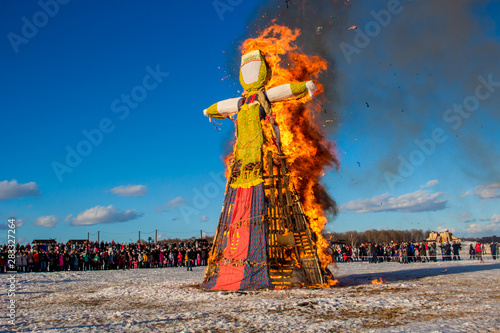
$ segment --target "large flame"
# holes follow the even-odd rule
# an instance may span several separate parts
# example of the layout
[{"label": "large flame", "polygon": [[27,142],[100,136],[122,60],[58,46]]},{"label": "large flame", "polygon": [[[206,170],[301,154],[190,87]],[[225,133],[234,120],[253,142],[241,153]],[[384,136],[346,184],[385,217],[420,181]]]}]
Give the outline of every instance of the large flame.
[{"label": "large flame", "polygon": [[[319,123],[319,116],[322,111],[318,103],[311,102],[309,95],[299,100],[287,100],[283,102],[273,103],[272,108],[280,128],[283,152],[286,156],[290,174],[291,187],[295,188],[298,192],[306,214],[309,218],[311,231],[315,234],[317,253],[323,269],[332,261],[331,255],[327,253],[328,242],[321,234],[327,222],[324,209],[335,208],[335,204],[323,186],[319,182],[327,168],[340,166],[334,150],[334,144],[327,140],[321,130]],[[323,85],[316,80],[320,74],[327,69],[327,62],[319,56],[312,56],[304,54],[294,43],[300,33],[299,29],[292,30],[287,27],[274,24],[266,29],[256,38],[247,39],[241,46],[242,53],[257,49],[262,51],[272,71],[272,76],[265,89],[287,83],[314,80],[318,88],[316,95],[323,93]],[[264,147],[265,151],[271,150],[278,156],[277,147],[272,144],[272,140],[268,140]],[[263,128],[266,138],[272,138],[270,126],[266,123]]]}]

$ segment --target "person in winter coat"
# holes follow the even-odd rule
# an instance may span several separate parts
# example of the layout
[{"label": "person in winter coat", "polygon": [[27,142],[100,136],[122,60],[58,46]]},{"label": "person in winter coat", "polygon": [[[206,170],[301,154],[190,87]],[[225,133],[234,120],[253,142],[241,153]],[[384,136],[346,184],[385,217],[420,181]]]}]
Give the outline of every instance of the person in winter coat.
[{"label": "person in winter coat", "polygon": [[79,258],[77,253],[73,253],[72,257],[73,265],[73,270],[77,271],[79,268]]},{"label": "person in winter coat", "polygon": [[461,260],[460,257],[461,244],[455,241],[454,241],[452,246],[453,252],[453,260]]},{"label": "person in winter coat", "polygon": [[28,257],[25,251],[22,251],[21,254],[21,269],[23,272],[27,272],[28,270],[27,265],[28,267],[27,258]]},{"label": "person in winter coat", "polygon": [[64,265],[63,269],[66,270],[70,270],[72,265],[71,258],[70,254],[66,251],[65,251],[63,255]]},{"label": "person in winter coat", "polygon": [[32,272],[34,269],[33,253],[30,251],[28,251],[27,260],[28,268],[28,272]]},{"label": "person in winter coat", "polygon": [[103,251],[102,254],[101,258],[102,262],[102,266],[101,269],[104,270],[109,268],[109,256],[107,251]]},{"label": "person in winter coat", "polygon": [[444,254],[443,261],[450,261],[452,260],[451,255],[451,246],[447,241],[444,246]]},{"label": "person in winter coat", "polygon": [[15,263],[16,269],[19,273],[21,270],[21,265],[22,259],[21,254],[19,251],[15,253]]},{"label": "person in winter coat", "polygon": [[208,258],[208,249],[205,247],[203,247],[201,251],[201,261],[202,261],[201,265],[206,266]]},{"label": "person in winter coat", "polygon": [[50,251],[47,256],[48,264],[48,271],[52,272],[55,271],[56,271],[56,266],[57,268],[56,261],[57,263],[56,254],[52,251],[54,250],[50,250]]},{"label": "person in winter coat", "polygon": [[191,260],[192,254],[192,250],[190,249],[189,248],[186,252],[185,256],[185,260],[187,271],[192,271],[192,258]]},{"label": "person in winter coat", "polygon": [[36,272],[38,272],[40,268],[40,262],[39,255],[37,251],[35,251],[33,255],[34,264],[34,268]]},{"label": "person in winter coat", "polygon": [[433,243],[428,245],[429,257],[431,262],[437,262],[437,250],[436,243]]},{"label": "person in winter coat", "polygon": [[475,260],[475,249],[472,243],[470,243],[469,251],[470,257],[470,259]]},{"label": "person in winter coat", "polygon": [[420,261],[420,257],[419,248],[420,247],[416,246],[414,248],[414,260],[415,262]]},{"label": "person in winter coat", "polygon": [[58,256],[58,270],[60,271],[64,269],[64,257],[63,253],[59,253]]},{"label": "person in winter coat", "polygon": [[113,250],[110,250],[108,251],[109,255],[109,264],[111,269],[112,269],[116,268],[114,266],[114,257],[115,255]]},{"label": "person in winter coat", "polygon": [[175,265],[175,257],[173,251],[170,251],[169,256],[169,263],[170,267],[174,267]]},{"label": "person in winter coat", "polygon": [[484,263],[482,256],[482,250],[481,243],[479,242],[477,242],[474,249],[475,250],[475,254],[478,259],[479,259],[481,263]]},{"label": "person in winter coat", "polygon": [[408,262],[408,248],[405,244],[403,247],[402,245],[402,260],[404,264],[407,264]]},{"label": "person in winter coat", "polygon": [[378,263],[378,246],[379,245],[375,244],[373,245],[372,245],[371,249],[372,261],[370,262],[377,263]]},{"label": "person in winter coat", "polygon": [[419,249],[421,263],[422,262],[424,263],[426,260],[429,261],[427,258],[427,253],[425,243],[421,243]]},{"label": "person in winter coat", "polygon": [[143,264],[144,258],[143,253],[138,253],[138,266],[139,268],[143,268],[144,267]]},{"label": "person in winter coat", "polygon": [[490,249],[493,261],[494,260],[498,259],[497,258],[497,244],[494,242],[493,241],[490,245]]},{"label": "person in winter coat", "polygon": [[163,267],[164,265],[164,258],[165,260],[164,256],[163,251],[160,251],[158,254],[158,262],[157,267]]},{"label": "person in winter coat", "polygon": [[118,265],[119,269],[125,269],[125,260],[124,255],[121,251],[121,253],[117,254],[118,260]]},{"label": "person in winter coat", "polygon": [[99,252],[96,252],[94,258],[93,257],[94,269],[96,269],[97,270],[101,268],[100,265],[101,267],[101,258]]},{"label": "person in winter coat", "polygon": [[177,257],[177,262],[179,267],[184,267],[184,262],[183,258],[184,259],[181,251],[179,251]]},{"label": "person in winter coat", "polygon": [[87,251],[83,254],[82,258],[83,256],[84,266],[84,270],[90,270],[90,257],[88,252]]},{"label": "person in winter coat", "polygon": [[120,255],[120,259],[122,263],[122,265],[121,267],[123,270],[128,269],[131,261],[129,257],[128,252],[125,250],[121,250]]}]

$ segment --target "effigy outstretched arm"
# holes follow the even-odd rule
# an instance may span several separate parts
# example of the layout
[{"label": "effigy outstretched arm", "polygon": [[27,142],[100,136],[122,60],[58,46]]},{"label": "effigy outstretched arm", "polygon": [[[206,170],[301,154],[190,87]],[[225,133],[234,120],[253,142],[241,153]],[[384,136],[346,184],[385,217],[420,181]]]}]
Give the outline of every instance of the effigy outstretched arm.
[{"label": "effigy outstretched arm", "polygon": [[317,88],[313,81],[309,81],[305,82],[302,82],[285,84],[271,88],[265,92],[270,102],[274,102],[279,101],[293,97],[297,98],[301,98],[309,94],[310,97],[312,97]]},{"label": "effigy outstretched arm", "polygon": [[233,98],[224,100],[219,102],[212,105],[207,109],[203,110],[204,115],[213,118],[219,119],[223,119],[229,117],[234,114],[236,114],[239,110],[244,101],[244,97]]}]

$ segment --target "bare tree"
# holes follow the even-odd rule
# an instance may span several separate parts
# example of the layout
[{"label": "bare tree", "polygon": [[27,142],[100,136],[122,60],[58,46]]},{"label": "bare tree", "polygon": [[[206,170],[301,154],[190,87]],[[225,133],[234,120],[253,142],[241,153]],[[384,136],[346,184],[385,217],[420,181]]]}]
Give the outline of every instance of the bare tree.
[{"label": "bare tree", "polygon": [[348,240],[350,244],[353,248],[357,247],[359,239],[359,233],[356,231],[349,231],[345,233],[346,239],[347,240]]}]

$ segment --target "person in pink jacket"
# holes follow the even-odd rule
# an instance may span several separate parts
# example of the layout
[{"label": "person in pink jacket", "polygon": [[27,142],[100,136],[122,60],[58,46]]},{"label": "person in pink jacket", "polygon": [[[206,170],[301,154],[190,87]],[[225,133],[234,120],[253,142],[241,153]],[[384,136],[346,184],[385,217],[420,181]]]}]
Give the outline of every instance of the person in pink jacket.
[{"label": "person in pink jacket", "polygon": [[64,257],[63,253],[60,253],[59,256],[59,263],[58,261],[59,266],[59,270],[64,270]]}]

